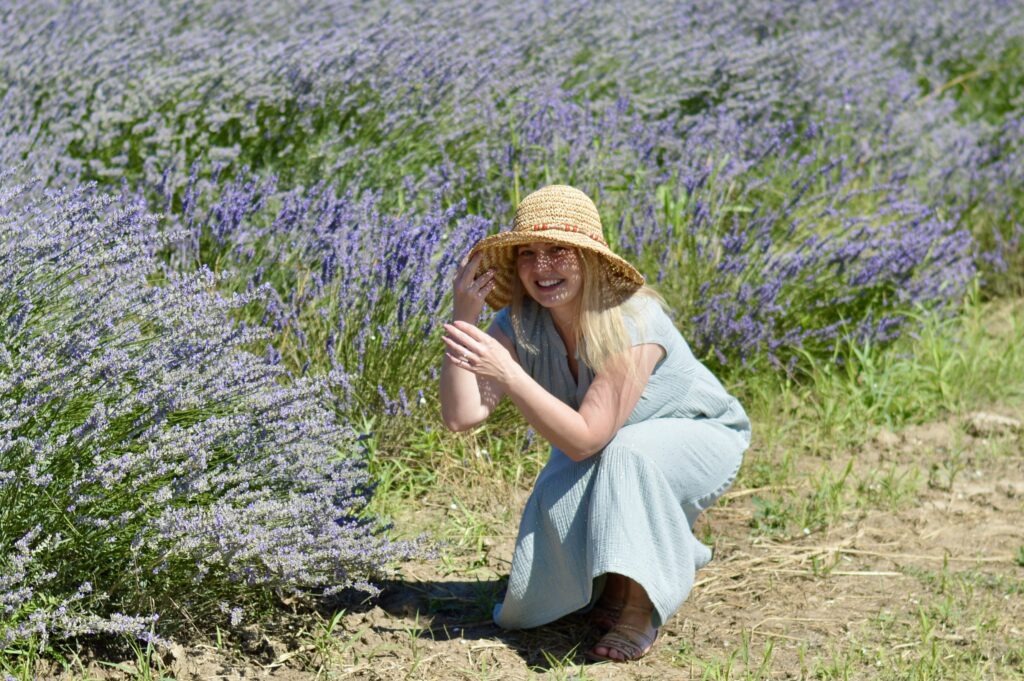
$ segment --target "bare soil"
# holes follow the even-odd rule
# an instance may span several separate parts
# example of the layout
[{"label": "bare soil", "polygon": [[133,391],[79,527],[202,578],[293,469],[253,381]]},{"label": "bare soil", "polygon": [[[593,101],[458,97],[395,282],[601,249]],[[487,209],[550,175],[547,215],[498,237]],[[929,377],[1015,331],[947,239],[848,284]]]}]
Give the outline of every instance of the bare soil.
[{"label": "bare soil", "polygon": [[[993,678],[984,669],[1003,669],[1015,659],[1024,667],[1024,567],[1019,553],[1024,545],[1024,436],[1018,432],[973,434],[964,416],[894,432],[881,430],[867,446],[832,459],[803,455],[788,489],[734,489],[699,522],[696,533],[714,543],[715,559],[699,573],[690,599],[662,630],[653,651],[640,661],[626,664],[584,664],[584,653],[599,637],[581,615],[533,630],[508,633],[492,625],[489,616],[511,559],[517,515],[529,491],[493,483],[462,501],[491,523],[475,544],[453,536],[445,558],[406,565],[379,597],[364,603],[349,601],[333,632],[317,643],[309,637],[256,637],[245,656],[204,645],[165,654],[168,676],[191,679],[349,679],[367,681],[402,679],[523,679],[543,676],[584,679],[823,678],[869,679],[915,665],[934,651],[976,659],[981,678]],[[823,471],[841,472],[852,459],[851,486],[835,520],[824,530],[787,536],[755,533],[756,498],[795,499],[811,493],[812,480]],[[448,499],[436,497],[411,508],[409,517],[426,526],[442,527],[458,513]],[[117,670],[92,666],[97,676],[117,676]],[[1004,416],[1021,416],[1003,408]]]}]

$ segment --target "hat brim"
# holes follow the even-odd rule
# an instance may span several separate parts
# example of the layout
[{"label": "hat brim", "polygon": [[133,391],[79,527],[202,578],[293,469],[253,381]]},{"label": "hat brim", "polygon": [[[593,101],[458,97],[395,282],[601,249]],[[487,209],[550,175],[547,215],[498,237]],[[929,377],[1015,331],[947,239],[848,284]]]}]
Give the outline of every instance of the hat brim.
[{"label": "hat brim", "polygon": [[485,301],[493,310],[502,309],[510,304],[516,276],[515,257],[515,247],[538,242],[555,243],[595,253],[601,257],[606,281],[615,297],[623,300],[645,284],[645,277],[631,264],[611,251],[607,246],[579,233],[550,230],[542,232],[525,232],[509,231],[486,237],[475,245],[469,253],[469,259],[481,254],[481,262],[477,272],[493,269],[495,276],[495,284]]}]

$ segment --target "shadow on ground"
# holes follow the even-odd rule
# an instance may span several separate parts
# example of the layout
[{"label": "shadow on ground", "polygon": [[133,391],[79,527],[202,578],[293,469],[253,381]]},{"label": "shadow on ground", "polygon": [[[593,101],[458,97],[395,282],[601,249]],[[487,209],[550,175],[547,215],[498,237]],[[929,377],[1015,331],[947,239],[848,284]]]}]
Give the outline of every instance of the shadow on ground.
[{"label": "shadow on ground", "polygon": [[[597,642],[600,634],[588,621],[585,615],[570,615],[548,625],[528,630],[506,630],[495,625],[491,616],[494,605],[501,600],[508,580],[503,579],[444,581],[389,580],[381,584],[382,592],[373,598],[353,591],[343,594],[330,606],[333,611],[344,610],[350,615],[361,615],[368,628],[384,638],[405,634],[435,642],[456,640],[493,642],[515,651],[529,667],[541,671],[570,664],[586,664],[585,652]],[[333,613],[329,610],[323,614],[328,617]],[[416,625],[401,624],[412,621]]]}]

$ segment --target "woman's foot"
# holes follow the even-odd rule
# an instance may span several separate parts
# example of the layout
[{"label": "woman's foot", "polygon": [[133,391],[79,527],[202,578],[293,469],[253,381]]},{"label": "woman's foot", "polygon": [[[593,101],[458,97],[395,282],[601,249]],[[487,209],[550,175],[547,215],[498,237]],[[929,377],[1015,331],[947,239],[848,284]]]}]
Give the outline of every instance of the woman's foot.
[{"label": "woman's foot", "polygon": [[620,617],[626,598],[627,579],[621,575],[610,573],[606,577],[605,585],[600,598],[589,613],[589,621],[603,633],[612,629]]},{"label": "woman's foot", "polygon": [[623,605],[621,602],[617,603],[608,603],[602,598],[592,609],[589,614],[590,621],[597,629],[603,633],[612,629],[615,625],[621,615]]},{"label": "woman's foot", "polygon": [[639,659],[648,653],[652,648],[659,631],[650,625],[651,611],[633,606],[625,606],[619,620],[586,655],[590,660],[601,661],[624,662]]},{"label": "woman's foot", "polygon": [[625,587],[623,591],[624,601],[620,612],[613,626],[587,654],[588,658],[595,660],[606,660],[621,662],[638,659],[644,655],[651,649],[658,633],[657,629],[652,626],[653,605],[642,586],[636,582],[627,578],[623,578]]}]

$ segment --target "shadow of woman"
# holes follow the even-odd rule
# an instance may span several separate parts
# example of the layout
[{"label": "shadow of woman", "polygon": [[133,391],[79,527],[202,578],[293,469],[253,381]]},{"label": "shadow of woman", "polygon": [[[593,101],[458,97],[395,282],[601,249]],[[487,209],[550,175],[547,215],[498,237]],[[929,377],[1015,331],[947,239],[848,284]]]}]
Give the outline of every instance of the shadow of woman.
[{"label": "shadow of woman", "polygon": [[385,638],[413,635],[433,641],[449,641],[459,639],[470,641],[491,641],[506,646],[520,656],[528,666],[539,671],[586,662],[584,654],[598,639],[598,632],[583,615],[573,614],[547,625],[527,630],[505,630],[494,624],[491,615],[494,605],[501,600],[508,579],[434,581],[390,580],[378,583],[382,591],[375,596],[368,596],[366,592],[346,591],[325,605],[324,615],[328,617],[341,609],[350,614],[361,614],[366,627]]}]

